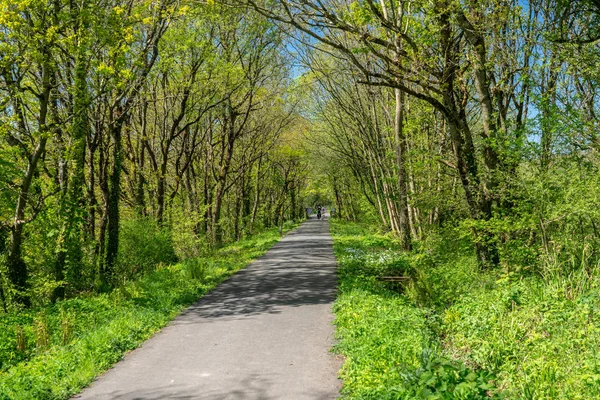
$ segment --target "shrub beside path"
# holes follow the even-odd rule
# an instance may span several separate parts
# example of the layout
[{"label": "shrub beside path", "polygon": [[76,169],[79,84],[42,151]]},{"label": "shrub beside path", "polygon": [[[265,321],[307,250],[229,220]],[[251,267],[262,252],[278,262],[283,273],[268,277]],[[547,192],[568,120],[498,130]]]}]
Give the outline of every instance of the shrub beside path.
[{"label": "shrub beside path", "polygon": [[300,399],[323,400],[337,398],[341,384],[336,377],[341,364],[329,351],[333,344],[333,333],[331,306],[335,298],[336,282],[336,264],[327,222],[312,219],[285,237],[263,256],[225,282],[175,319],[172,323],[125,358],[76,397],[81,400],[124,399],[153,399],[261,400]]}]

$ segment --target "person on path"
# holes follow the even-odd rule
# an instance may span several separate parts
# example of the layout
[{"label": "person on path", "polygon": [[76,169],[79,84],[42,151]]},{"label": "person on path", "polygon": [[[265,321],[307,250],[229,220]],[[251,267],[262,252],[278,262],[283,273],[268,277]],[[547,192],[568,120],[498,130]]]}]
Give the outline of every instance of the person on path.
[{"label": "person on path", "polygon": [[321,210],[323,209],[321,208],[320,204],[317,208],[317,219],[319,219],[320,221],[322,214]]}]

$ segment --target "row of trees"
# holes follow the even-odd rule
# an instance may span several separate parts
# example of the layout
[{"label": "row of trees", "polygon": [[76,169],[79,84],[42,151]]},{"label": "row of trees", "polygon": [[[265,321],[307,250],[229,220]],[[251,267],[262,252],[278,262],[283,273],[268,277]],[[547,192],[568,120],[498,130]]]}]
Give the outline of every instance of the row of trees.
[{"label": "row of trees", "polygon": [[247,1],[247,5],[281,24],[284,28],[304,33],[300,40],[319,51],[305,56],[320,100],[315,107],[321,137],[328,137],[330,152],[326,158],[347,168],[328,168],[338,206],[350,219],[363,209],[372,209],[382,224],[400,235],[404,249],[411,249],[411,242],[448,223],[460,224],[470,232],[481,268],[495,267],[503,260],[531,267],[538,258],[570,260],[570,265],[591,265],[598,259],[597,202],[598,187],[599,83],[599,31],[600,5],[594,0],[536,0],[525,3],[517,1],[395,0],[331,1],[280,0],[275,2]]},{"label": "row of trees", "polygon": [[[0,300],[4,306],[61,298],[85,289],[111,287],[123,274],[123,225],[132,220],[147,221],[149,233],[184,226],[185,254],[196,246],[217,246],[259,228],[301,217],[305,194],[323,202],[317,180],[308,180],[309,166],[328,176],[338,214],[349,219],[368,213],[399,236],[404,250],[442,226],[460,224],[470,232],[481,267],[489,268],[509,259],[524,267],[540,256],[591,262],[597,258],[599,114],[598,85],[600,6],[595,0],[476,1],[372,0],[351,1],[263,0],[191,2],[172,0],[26,0],[0,0],[0,119]],[[293,35],[309,72],[293,83],[285,33]],[[322,155],[320,166],[304,151],[302,139],[310,121],[315,153]],[[295,103],[310,100],[304,114],[295,112]],[[311,100],[305,95],[307,85],[312,86]]]},{"label": "row of trees", "polygon": [[0,121],[0,302],[5,306],[58,299],[84,290],[110,288],[123,277],[121,226],[129,220],[145,220],[148,230],[166,231],[187,228],[193,240],[185,243],[187,255],[193,246],[218,246],[226,240],[236,240],[260,227],[283,224],[284,220],[302,217],[301,190],[306,174],[298,139],[302,124],[290,103],[289,72],[281,33],[264,18],[212,3],[201,5],[172,0],[112,0],[108,1],[4,0],[0,3]]}]

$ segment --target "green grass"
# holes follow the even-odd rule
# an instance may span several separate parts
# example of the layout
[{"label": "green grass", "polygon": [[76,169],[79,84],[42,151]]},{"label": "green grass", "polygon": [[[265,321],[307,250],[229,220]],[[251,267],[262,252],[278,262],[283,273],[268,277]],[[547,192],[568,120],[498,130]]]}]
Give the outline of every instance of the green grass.
[{"label": "green grass", "polygon": [[[0,315],[0,400],[37,399],[67,399],[89,383],[97,376],[123,357],[125,353],[135,348],[163,327],[186,307],[215,287],[224,280],[264,253],[280,239],[276,229],[221,248],[209,257],[187,260],[178,264],[162,267],[107,294],[66,300],[51,306],[17,313]],[[18,337],[21,342],[21,349],[17,349]]]},{"label": "green grass", "polygon": [[[345,397],[355,399],[449,399],[501,397],[508,399],[599,399],[600,395],[600,281],[597,270],[576,265],[544,266],[542,274],[518,275],[505,266],[494,271],[481,272],[477,267],[472,250],[466,241],[453,234],[432,236],[429,241],[411,254],[400,253],[393,239],[372,232],[358,225],[334,222],[332,229],[340,270],[341,289],[335,308],[339,351],[347,357],[342,372]],[[375,280],[375,276],[394,272],[413,277],[401,294]],[[492,390],[457,393],[457,387],[466,381],[469,391],[478,386]]]},{"label": "green grass", "polygon": [[548,281],[535,277],[510,280],[501,278],[492,290],[476,290],[463,297],[444,312],[444,328],[449,346],[455,357],[467,360],[497,373],[500,385],[510,399],[600,399],[600,303],[599,280],[593,276],[581,278],[588,282],[587,287],[580,287],[581,279],[567,278]]},{"label": "green grass", "polygon": [[[489,391],[494,387],[490,382],[492,378],[484,369],[473,370],[444,356],[441,342],[435,332],[438,318],[435,309],[417,305],[412,296],[400,294],[398,289],[376,280],[377,275],[410,275],[415,274],[410,259],[397,250],[398,246],[391,238],[368,231],[365,227],[332,221],[331,228],[334,239],[334,250],[338,261],[340,286],[337,300],[334,306],[336,331],[339,342],[335,350],[346,357],[340,376],[344,380],[343,393],[346,399],[487,399]],[[420,289],[413,287],[411,292],[418,293]]]}]

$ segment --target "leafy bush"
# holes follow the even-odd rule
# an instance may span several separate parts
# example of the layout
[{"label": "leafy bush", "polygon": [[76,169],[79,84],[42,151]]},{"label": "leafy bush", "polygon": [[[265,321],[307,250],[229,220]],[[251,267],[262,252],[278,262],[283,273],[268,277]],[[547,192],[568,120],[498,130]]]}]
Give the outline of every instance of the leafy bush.
[{"label": "leafy bush", "polygon": [[178,228],[172,230],[172,241],[175,253],[178,259],[185,260],[185,259],[199,257],[207,251],[209,246],[205,236],[196,234],[201,228],[202,223],[204,223],[204,212],[187,212],[182,209],[175,208],[171,211],[172,225]]},{"label": "leafy bush", "polygon": [[431,236],[426,242],[420,244],[420,249],[410,254],[405,256],[411,265],[412,278],[404,293],[416,304],[426,307],[431,307],[438,313],[458,301],[465,295],[475,290],[489,290],[496,287],[497,271],[481,271],[477,263],[472,245],[466,236],[460,234],[454,229],[449,229],[440,234]]},{"label": "leafy bush", "polygon": [[170,231],[164,227],[160,227],[154,219],[150,218],[139,218],[132,220],[122,222],[119,240],[119,261],[118,276],[130,279],[140,273],[150,271],[160,264],[169,264],[177,260],[171,237]]},{"label": "leafy bush", "polygon": [[485,370],[472,371],[463,364],[450,361],[424,350],[421,361],[421,368],[408,372],[403,376],[409,389],[403,398],[425,399],[472,400],[481,399],[481,400],[499,396],[490,394],[496,388],[491,383],[495,377]]},{"label": "leafy bush", "polygon": [[498,383],[510,398],[524,399],[537,398],[560,399],[588,399],[600,397],[600,365],[597,350],[600,339],[600,296],[598,290],[599,281],[594,277],[594,288],[577,291],[576,278],[566,285],[556,285],[557,282],[545,282],[535,277],[515,280],[501,279],[494,290],[476,290],[466,296],[444,312],[444,326],[449,347],[456,356],[495,372],[498,377]]},{"label": "leafy bush", "polygon": [[214,268],[210,261],[205,259],[197,258],[193,258],[182,261],[182,268],[184,272],[191,279],[203,279],[207,273],[210,269]]}]

